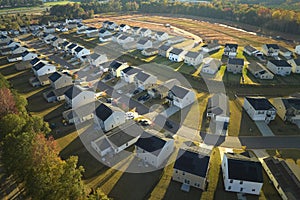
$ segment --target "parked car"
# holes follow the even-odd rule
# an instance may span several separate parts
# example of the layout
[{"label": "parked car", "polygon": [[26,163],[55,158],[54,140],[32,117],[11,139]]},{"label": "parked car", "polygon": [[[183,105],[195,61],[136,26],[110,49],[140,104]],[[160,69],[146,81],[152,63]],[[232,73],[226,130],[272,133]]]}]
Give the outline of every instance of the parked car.
[{"label": "parked car", "polygon": [[165,125],[170,129],[174,128],[172,127],[174,126],[170,123],[172,122],[166,121]]},{"label": "parked car", "polygon": [[143,95],[142,96],[138,97],[137,101],[138,99],[138,101],[142,101],[144,97]]},{"label": "parked car", "polygon": [[148,93],[144,95],[143,100],[146,101],[149,99],[150,99],[150,95]]},{"label": "parked car", "polygon": [[139,93],[139,92],[138,88],[136,91],[135,89],[133,93],[134,95]]}]

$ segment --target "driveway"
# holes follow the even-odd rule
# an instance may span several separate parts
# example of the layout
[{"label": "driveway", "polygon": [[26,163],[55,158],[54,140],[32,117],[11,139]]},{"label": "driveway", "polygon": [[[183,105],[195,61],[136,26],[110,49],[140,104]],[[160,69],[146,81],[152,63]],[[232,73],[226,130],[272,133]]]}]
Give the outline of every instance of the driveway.
[{"label": "driveway", "polygon": [[263,121],[256,121],[255,123],[263,136],[274,136],[273,132],[272,131],[267,124]]}]

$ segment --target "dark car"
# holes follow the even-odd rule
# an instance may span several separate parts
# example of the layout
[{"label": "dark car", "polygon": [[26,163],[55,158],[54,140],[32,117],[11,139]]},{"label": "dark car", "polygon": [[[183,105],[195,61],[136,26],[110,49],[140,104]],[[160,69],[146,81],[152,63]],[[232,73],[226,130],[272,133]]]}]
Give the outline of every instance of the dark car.
[{"label": "dark car", "polygon": [[144,95],[143,98],[144,101],[148,100],[150,97],[150,95],[148,93]]},{"label": "dark car", "polygon": [[133,95],[134,93],[134,95],[139,93],[139,90],[134,90]]},{"label": "dark car", "polygon": [[168,121],[166,121],[165,125],[170,129],[174,128],[173,127],[173,125]]},{"label": "dark car", "polygon": [[139,123],[143,126],[149,126],[150,125],[148,121],[142,121]]},{"label": "dark car", "polygon": [[108,80],[112,77],[111,76],[109,73],[108,75],[106,75],[104,79],[107,80]]},{"label": "dark car", "polygon": [[142,101],[144,97],[143,95],[142,96],[138,97],[137,101],[138,99],[138,101]]}]

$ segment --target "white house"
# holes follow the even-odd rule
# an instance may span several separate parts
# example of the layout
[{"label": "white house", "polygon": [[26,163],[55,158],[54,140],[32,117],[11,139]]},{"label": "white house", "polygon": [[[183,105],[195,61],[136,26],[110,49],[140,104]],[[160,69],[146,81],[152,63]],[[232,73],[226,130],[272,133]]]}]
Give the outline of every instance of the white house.
[{"label": "white house", "polygon": [[140,36],[143,37],[149,37],[151,35],[152,31],[150,29],[146,28],[141,28],[139,32]]},{"label": "white house", "polygon": [[74,51],[76,57],[78,58],[82,58],[84,56],[90,55],[91,51],[90,53],[90,50],[80,46],[77,46]]},{"label": "white house", "polygon": [[34,66],[40,62],[42,61],[40,59],[36,57],[37,58],[35,58],[32,60],[30,62],[31,65]]},{"label": "white house", "polygon": [[129,66],[127,62],[123,63],[120,62],[115,60],[115,61],[112,62],[109,66],[110,69],[113,76],[118,77],[122,76],[121,75],[121,71]]},{"label": "white house", "polygon": [[44,29],[44,33],[46,33],[50,34],[51,33],[55,33],[55,29],[56,31],[55,27],[51,26],[45,26]]},{"label": "white house", "polygon": [[130,36],[122,35],[117,39],[118,44],[122,45],[129,42],[133,42],[134,40],[134,38]]},{"label": "white house", "polygon": [[43,38],[43,39],[46,44],[50,44],[52,39],[56,37],[52,34],[48,34],[47,36]]},{"label": "white house", "polygon": [[257,78],[262,79],[273,79],[274,77],[274,75],[260,63],[256,62],[257,63],[250,63],[247,68],[251,73],[252,74]]},{"label": "white house", "polygon": [[142,50],[149,48],[153,47],[152,46],[152,41],[144,38],[140,39],[137,43],[137,49]]},{"label": "white house", "polygon": [[214,52],[214,51],[218,51],[221,47],[218,43],[208,43],[210,44],[203,45],[201,49],[203,51],[207,53]]},{"label": "white house", "polygon": [[238,48],[238,45],[236,44],[231,44],[227,43],[226,45],[225,43],[224,51],[223,55],[227,56],[231,58],[236,57]]},{"label": "white house", "polygon": [[19,54],[24,52],[28,50],[26,47],[18,46],[20,47],[13,48],[12,52],[10,53],[15,54]]},{"label": "white house", "polygon": [[140,69],[135,67],[130,66],[126,68],[121,71],[121,79],[126,82],[129,83],[134,83],[135,79],[134,79],[136,75],[140,72],[142,71]]},{"label": "white house", "polygon": [[98,127],[99,127],[105,132],[107,132],[125,123],[125,112],[118,108],[119,107],[109,106],[103,103],[97,107],[95,111],[95,115],[94,120]]},{"label": "white house", "polygon": [[158,49],[158,54],[164,57],[169,58],[169,52],[174,48],[171,46],[167,45],[163,44],[165,45],[161,45]]},{"label": "white house", "polygon": [[76,30],[77,34],[80,34],[85,33],[86,29],[88,29],[88,26],[85,25],[81,23],[77,25],[77,32]]},{"label": "white house", "polygon": [[0,49],[11,48],[12,48],[16,46],[20,46],[20,43],[18,42],[16,42],[12,40],[11,40],[7,43],[5,43],[7,44],[1,47],[0,48]]},{"label": "white house", "polygon": [[206,190],[207,182],[207,177],[209,169],[209,165],[210,157],[207,155],[203,153],[199,153],[187,150],[181,149],[180,148],[174,165],[173,170],[172,180],[182,183],[182,185],[181,189],[186,191],[188,192],[189,191],[191,186],[202,190]]},{"label": "white house", "polygon": [[217,93],[208,99],[207,110],[207,117],[208,117],[214,122],[216,126],[216,130],[213,132],[216,134],[226,135],[227,130],[230,119],[229,100],[229,98],[223,93]]},{"label": "white house", "polygon": [[112,41],[117,42],[118,42],[118,39],[122,36],[124,35],[120,33],[116,33],[112,35]]},{"label": "white house", "polygon": [[12,62],[21,61],[22,59],[22,53],[18,54],[13,54],[7,57],[8,62]]},{"label": "white house", "polygon": [[142,71],[140,71],[134,78],[134,80],[135,84],[138,89],[145,90],[157,83],[157,77],[149,73]]},{"label": "white house", "polygon": [[[57,101],[61,101],[65,100],[65,96],[64,94],[66,91],[72,87],[72,85],[70,85],[56,89],[51,90],[44,93],[43,92],[43,96],[48,103]],[[50,81],[49,77],[48,78]],[[50,83],[51,85],[51,80]]]},{"label": "white house", "polygon": [[228,72],[231,72],[235,74],[238,73],[242,73],[242,72],[244,65],[244,59],[238,58],[229,58],[228,61],[227,66],[226,68]]},{"label": "white house", "polygon": [[287,121],[295,124],[299,126],[297,127],[300,127],[300,98],[293,97],[283,98],[279,97],[281,98],[275,98],[272,103],[275,108],[276,108],[278,116],[284,121]]},{"label": "white house", "polygon": [[119,27],[117,23],[113,22],[111,22],[111,21],[107,23],[107,29],[112,30],[117,30]]},{"label": "white house", "polygon": [[263,53],[258,50],[252,46],[250,45],[246,45],[243,50],[243,52],[247,54],[249,56],[254,56],[256,57],[263,56]]},{"label": "white house", "polygon": [[122,25],[119,25],[119,31],[123,32],[127,32],[131,29],[129,25],[124,24],[120,24]]},{"label": "white house", "polygon": [[76,85],[73,85],[72,87],[68,89],[65,93],[66,106],[73,108],[77,108],[84,105],[88,103],[94,102],[96,99],[95,92],[91,89],[84,88],[80,86]]},{"label": "white house", "polygon": [[202,63],[203,59],[203,57],[204,57],[202,52],[194,52],[190,51],[188,52],[187,52],[184,58],[184,62],[189,65],[196,66],[200,65]]},{"label": "white house", "polygon": [[300,73],[300,58],[296,58],[298,59],[292,59],[287,61],[292,67],[292,69],[291,69],[293,73]]},{"label": "white house", "polygon": [[47,74],[51,74],[55,72],[56,72],[56,67],[53,65],[43,62],[38,62],[37,64],[32,67],[33,71],[35,75],[35,76],[39,77],[37,76],[42,76]]},{"label": "white house", "polygon": [[287,75],[291,75],[290,74],[292,70],[292,66],[285,60],[269,60],[267,64],[267,68],[273,73],[277,75],[283,76]]},{"label": "white house", "polygon": [[73,55],[75,54],[75,50],[78,46],[78,45],[74,43],[70,43],[67,47],[67,52]]},{"label": "white house", "polygon": [[300,55],[300,45],[297,45],[295,48],[295,53],[299,55]]},{"label": "white house", "polygon": [[201,69],[201,73],[212,74],[210,75],[216,74],[216,73],[220,68],[222,64],[222,62],[220,60],[212,58],[206,58],[203,60],[203,64]]},{"label": "white house", "polygon": [[102,28],[102,29],[99,30],[99,37],[111,36],[113,34],[111,32],[107,30]]},{"label": "white house", "polygon": [[264,44],[262,47],[262,52],[265,53],[263,54],[267,56],[278,57],[279,53],[279,46],[276,44]]},{"label": "white house", "polygon": [[177,44],[175,43],[180,43],[186,40],[184,37],[180,36],[173,36],[175,37],[171,37],[167,40],[166,44],[168,45]]},{"label": "white house", "polygon": [[151,165],[157,168],[161,166],[172,153],[174,148],[174,141],[173,139],[161,138],[148,132],[144,131],[139,138],[135,144],[135,153],[138,158]]},{"label": "white house", "polygon": [[139,34],[141,28],[136,26],[135,26],[133,27],[132,28],[132,34],[137,35]]},{"label": "white house", "polygon": [[108,60],[107,56],[105,55],[107,54],[100,54],[94,53],[90,55],[89,54],[88,59],[91,65],[98,67],[99,66],[103,63],[107,62]]},{"label": "white house", "polygon": [[108,24],[110,21],[106,20],[102,22],[102,26],[103,28],[107,28]]},{"label": "white house", "polygon": [[191,104],[194,103],[195,99],[196,99],[195,94],[192,90],[189,89],[182,86],[175,85],[169,90],[167,99],[168,99],[170,104],[178,107],[182,109]]},{"label": "white house", "polygon": [[187,52],[185,50],[176,48],[173,48],[169,53],[169,60],[177,62],[182,62],[185,58],[185,56]]},{"label": "white house", "polygon": [[275,107],[265,98],[263,97],[245,97],[244,100],[244,104],[243,106],[245,110],[248,114],[252,120],[257,121],[264,121],[267,123],[271,122],[270,121],[275,119],[276,115],[276,111]]},{"label": "white house", "polygon": [[99,41],[101,42],[105,42],[112,41],[112,36],[110,35],[106,35],[108,36],[99,37]]},{"label": "white house", "polygon": [[57,72],[55,72],[48,77],[50,81],[50,84],[53,89],[57,89],[65,87],[73,84],[73,80],[71,76],[69,74],[65,73]]},{"label": "white house", "polygon": [[293,53],[293,52],[286,48],[282,46],[279,46],[279,54],[284,57],[284,58],[289,59],[292,57]]},{"label": "white house", "polygon": [[58,49],[60,49],[60,46],[65,40],[66,39],[58,38],[57,39],[53,41],[52,39],[52,46]]},{"label": "white house", "polygon": [[91,145],[94,150],[102,157],[103,157],[112,152],[113,150],[109,141],[108,140],[106,136],[102,136],[104,137],[99,137],[99,138],[91,142]]},{"label": "white house", "polygon": [[60,45],[62,50],[67,51],[67,46],[71,44],[69,41],[63,41],[65,42],[61,43],[61,45]]},{"label": "white house", "polygon": [[38,56],[37,54],[32,52],[26,51],[22,53],[22,60],[25,61],[32,60]]},{"label": "white house", "polygon": [[156,40],[160,41],[164,41],[168,39],[169,37],[168,33],[159,31],[160,32],[156,32],[155,35]]},{"label": "white house", "polygon": [[98,35],[98,29],[94,27],[90,27],[86,29],[85,32],[87,36],[87,37],[91,38],[92,37],[97,37]]},{"label": "white house", "polygon": [[152,56],[158,54],[158,49],[154,48],[148,48],[141,51],[141,53],[142,55],[147,56]]},{"label": "white house", "polygon": [[224,184],[224,190],[231,192],[243,193],[248,194],[259,195],[263,185],[263,181],[262,166],[260,162],[256,160],[248,158],[248,157],[240,155],[232,155],[226,152],[223,157],[222,164],[222,168]]}]

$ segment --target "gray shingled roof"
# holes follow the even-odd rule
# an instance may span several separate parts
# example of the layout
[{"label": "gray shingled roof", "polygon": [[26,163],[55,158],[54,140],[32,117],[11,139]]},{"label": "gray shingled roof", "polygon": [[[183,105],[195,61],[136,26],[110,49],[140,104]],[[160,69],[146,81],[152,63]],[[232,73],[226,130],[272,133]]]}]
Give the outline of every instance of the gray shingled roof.
[{"label": "gray shingled roof", "polygon": [[151,75],[145,72],[141,71],[135,76],[137,80],[142,81],[146,81]]},{"label": "gray shingled roof", "polygon": [[270,62],[278,67],[291,67],[291,65],[285,60],[269,60],[269,62]]},{"label": "gray shingled roof", "polygon": [[238,58],[229,58],[228,60],[228,64],[237,65],[242,65],[243,67],[244,63],[244,59]]},{"label": "gray shingled roof", "polygon": [[259,98],[253,97],[246,97],[247,100],[252,106],[255,110],[266,110],[275,109],[273,105],[265,98],[257,97]]},{"label": "gray shingled roof", "polygon": [[179,98],[183,99],[189,92],[190,90],[183,87],[181,86],[175,85],[169,90],[173,93],[172,94]]},{"label": "gray shingled roof", "polygon": [[137,141],[135,145],[140,148],[156,156],[158,156],[166,143],[166,141],[145,131],[144,131],[140,137]]}]

